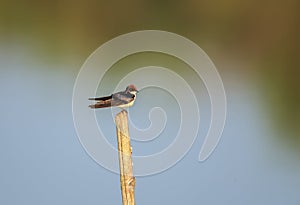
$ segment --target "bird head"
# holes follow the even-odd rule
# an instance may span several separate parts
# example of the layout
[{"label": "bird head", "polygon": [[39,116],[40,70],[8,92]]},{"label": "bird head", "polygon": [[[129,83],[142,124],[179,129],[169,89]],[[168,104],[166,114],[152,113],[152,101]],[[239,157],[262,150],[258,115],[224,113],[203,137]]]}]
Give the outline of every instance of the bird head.
[{"label": "bird head", "polygon": [[136,85],[130,84],[128,87],[127,85],[126,92],[128,92],[135,95],[138,91],[136,87],[134,86]]}]

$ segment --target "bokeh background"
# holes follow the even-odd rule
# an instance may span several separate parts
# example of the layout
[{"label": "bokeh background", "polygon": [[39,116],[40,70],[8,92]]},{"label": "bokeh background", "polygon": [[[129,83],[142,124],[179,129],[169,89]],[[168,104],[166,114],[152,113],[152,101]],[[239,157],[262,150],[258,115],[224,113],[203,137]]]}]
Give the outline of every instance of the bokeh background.
[{"label": "bokeh background", "polygon": [[[278,1],[198,1],[194,0],[180,1],[135,0],[129,1],[71,1],[67,0],[55,1],[10,1],[0,0],[0,6],[0,141],[0,204],[121,204],[119,176],[106,170],[94,162],[83,149],[76,135],[72,118],[72,92],[74,83],[81,66],[89,55],[102,44],[119,35],[133,31],[149,29],[170,31],[186,37],[198,44],[211,58],[220,72],[226,91],[228,103],[228,116],[222,139],[212,156],[202,164],[197,161],[199,149],[203,142],[203,135],[199,136],[191,150],[177,165],[162,173],[137,179],[136,194],[136,204],[299,204],[300,174],[300,66],[299,62],[300,50],[300,2],[296,0]],[[137,55],[131,59],[134,64],[145,57]],[[147,56],[144,65],[154,56]],[[151,152],[151,147],[147,147],[147,152]],[[163,148],[154,146],[154,150]],[[149,90],[144,92],[156,93]],[[138,153],[143,151],[136,148]]]}]

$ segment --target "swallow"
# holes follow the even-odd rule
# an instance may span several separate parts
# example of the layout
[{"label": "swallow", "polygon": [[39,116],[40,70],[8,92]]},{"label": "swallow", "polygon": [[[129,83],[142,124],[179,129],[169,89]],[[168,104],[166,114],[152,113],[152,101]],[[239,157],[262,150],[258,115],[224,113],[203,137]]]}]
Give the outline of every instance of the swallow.
[{"label": "swallow", "polygon": [[125,108],[129,107],[133,105],[136,98],[136,95],[138,92],[137,88],[132,84],[130,84],[125,90],[125,91],[118,92],[113,94],[109,96],[92,98],[89,98],[89,100],[93,100],[96,101],[96,104],[89,105],[89,107],[94,109],[99,108],[103,108],[114,107],[116,106],[120,108]]}]

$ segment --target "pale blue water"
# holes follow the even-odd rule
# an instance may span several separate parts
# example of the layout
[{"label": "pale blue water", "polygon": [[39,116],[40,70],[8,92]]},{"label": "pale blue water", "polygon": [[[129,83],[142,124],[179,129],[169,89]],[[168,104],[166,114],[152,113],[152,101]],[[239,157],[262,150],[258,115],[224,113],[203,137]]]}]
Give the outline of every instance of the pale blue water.
[{"label": "pale blue water", "polygon": [[[47,66],[28,57],[25,50],[12,55],[2,50],[0,64],[0,91],[1,95],[0,108],[1,112],[0,119],[0,204],[121,204],[119,176],[99,166],[86,153],[77,138],[72,119],[72,90],[80,64],[75,64],[79,67],[75,70],[73,65]],[[263,111],[260,98],[257,90],[249,81],[233,78],[227,73],[224,82],[228,100],[228,114],[223,136],[216,150],[208,160],[202,163],[197,162],[199,151],[202,144],[205,128],[201,129],[200,137],[196,141],[191,150],[178,164],[165,172],[151,176],[137,178],[136,193],[136,204],[237,204],[270,204],[275,205],[300,203],[299,191],[300,185],[300,168],[299,157],[278,141],[269,125],[269,115]],[[159,150],[171,140],[164,138],[157,142],[150,142],[152,146],[136,142],[132,142],[137,154],[147,153]],[[112,125],[105,131],[114,136],[115,132]],[[136,119],[136,121],[147,126],[146,118]],[[169,132],[173,130],[168,126]],[[133,116],[137,116],[132,110]]]}]

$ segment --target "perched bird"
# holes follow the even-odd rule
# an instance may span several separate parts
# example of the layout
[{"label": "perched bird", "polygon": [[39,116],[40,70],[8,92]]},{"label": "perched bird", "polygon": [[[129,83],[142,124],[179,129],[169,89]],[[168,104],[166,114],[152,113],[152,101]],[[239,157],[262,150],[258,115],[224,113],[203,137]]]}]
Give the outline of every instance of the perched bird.
[{"label": "perched bird", "polygon": [[96,102],[96,104],[89,105],[90,108],[103,108],[112,107],[116,106],[121,108],[125,108],[129,107],[133,105],[136,98],[136,95],[138,91],[136,87],[132,84],[130,84],[126,89],[125,91],[118,92],[113,94],[109,96],[103,97],[89,98],[89,100],[95,100]]}]

